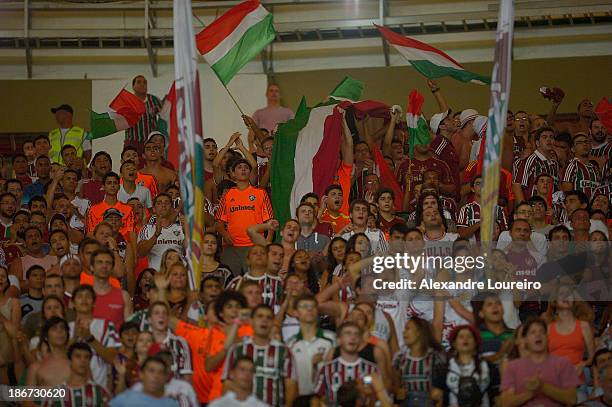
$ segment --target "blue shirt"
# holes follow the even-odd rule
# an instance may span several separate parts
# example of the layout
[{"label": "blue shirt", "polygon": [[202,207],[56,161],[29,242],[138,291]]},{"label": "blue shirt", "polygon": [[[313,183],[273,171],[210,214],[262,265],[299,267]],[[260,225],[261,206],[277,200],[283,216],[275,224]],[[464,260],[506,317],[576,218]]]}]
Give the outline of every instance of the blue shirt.
[{"label": "blue shirt", "polygon": [[25,187],[24,191],[23,200],[27,203],[29,202],[31,198],[38,196],[43,196],[44,194],[44,185],[41,181],[37,181]]},{"label": "blue shirt", "polygon": [[152,397],[142,392],[133,390],[127,390],[121,393],[111,400],[109,404],[112,407],[180,407],[177,401],[167,397],[157,398]]}]

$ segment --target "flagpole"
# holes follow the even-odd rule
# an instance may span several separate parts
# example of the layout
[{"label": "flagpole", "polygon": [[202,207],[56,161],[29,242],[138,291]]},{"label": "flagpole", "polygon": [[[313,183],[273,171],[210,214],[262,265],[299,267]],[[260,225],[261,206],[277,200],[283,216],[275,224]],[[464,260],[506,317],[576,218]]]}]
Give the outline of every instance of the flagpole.
[{"label": "flagpole", "polygon": [[232,100],[240,112],[243,117],[245,115],[243,111],[230,91],[224,83],[223,85],[224,89],[225,89]]}]

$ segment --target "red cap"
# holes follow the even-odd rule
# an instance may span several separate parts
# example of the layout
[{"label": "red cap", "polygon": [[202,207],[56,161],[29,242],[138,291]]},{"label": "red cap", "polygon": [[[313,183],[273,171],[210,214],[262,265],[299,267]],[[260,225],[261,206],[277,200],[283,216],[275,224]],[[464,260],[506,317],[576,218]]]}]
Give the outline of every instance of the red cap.
[{"label": "red cap", "polygon": [[477,347],[479,347],[481,343],[481,339],[480,334],[477,328],[473,325],[469,324],[467,324],[463,325],[455,326],[449,334],[448,337],[449,342],[452,344],[456,338],[459,332],[463,329],[469,329],[472,333],[475,339]]}]

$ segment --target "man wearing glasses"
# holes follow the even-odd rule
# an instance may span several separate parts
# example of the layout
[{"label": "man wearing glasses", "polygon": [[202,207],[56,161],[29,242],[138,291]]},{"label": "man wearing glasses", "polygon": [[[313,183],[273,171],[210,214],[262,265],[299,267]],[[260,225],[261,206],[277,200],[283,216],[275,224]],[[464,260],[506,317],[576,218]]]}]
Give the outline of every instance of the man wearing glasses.
[{"label": "man wearing glasses", "polygon": [[573,138],[573,144],[572,151],[574,154],[574,158],[570,160],[564,171],[562,179],[561,188],[564,192],[568,192],[572,190],[579,190],[584,192],[590,200],[595,189],[599,186],[600,174],[598,166],[589,160],[592,145],[591,140],[586,133],[581,132],[575,134]]}]

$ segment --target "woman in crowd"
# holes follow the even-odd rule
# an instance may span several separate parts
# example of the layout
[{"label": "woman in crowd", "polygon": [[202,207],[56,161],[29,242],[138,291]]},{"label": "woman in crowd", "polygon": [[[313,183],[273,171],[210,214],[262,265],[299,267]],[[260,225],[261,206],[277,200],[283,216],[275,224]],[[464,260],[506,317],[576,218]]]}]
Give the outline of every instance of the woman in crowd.
[{"label": "woman in crowd", "polygon": [[433,407],[434,403],[439,406],[443,401],[443,392],[445,376],[445,357],[439,345],[434,339],[430,324],[426,320],[416,317],[407,321],[403,334],[404,344],[400,350],[394,355],[392,363],[393,373],[392,379],[398,400],[403,400],[401,405],[407,407]]},{"label": "woman in crowd", "polygon": [[332,282],[333,276],[336,275],[336,270],[341,270],[341,264],[343,261],[345,256],[347,243],[342,237],[336,236],[330,241],[327,252],[326,259],[326,267],[323,272],[320,284],[322,289]]},{"label": "woman in crowd", "polygon": [[204,264],[201,277],[201,282],[207,276],[212,275],[221,279],[223,288],[232,280],[233,276],[232,271],[225,265],[220,262],[221,251],[222,249],[221,238],[218,234],[208,231],[204,233],[202,246],[203,260],[203,264]]},{"label": "woman in crowd", "polygon": [[473,325],[461,325],[455,327],[449,336],[449,340],[452,346],[452,355],[449,360],[446,378],[446,385],[448,389],[448,405],[452,407],[488,407],[490,403],[487,392],[490,382],[488,363],[480,359],[477,352],[480,340],[479,332]]}]

